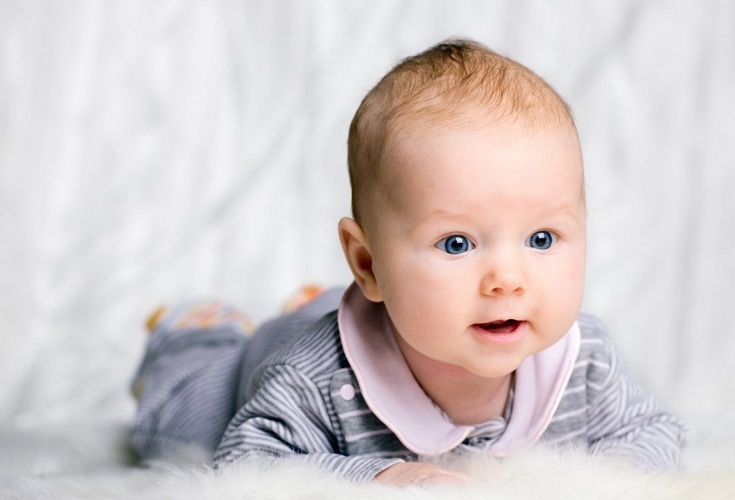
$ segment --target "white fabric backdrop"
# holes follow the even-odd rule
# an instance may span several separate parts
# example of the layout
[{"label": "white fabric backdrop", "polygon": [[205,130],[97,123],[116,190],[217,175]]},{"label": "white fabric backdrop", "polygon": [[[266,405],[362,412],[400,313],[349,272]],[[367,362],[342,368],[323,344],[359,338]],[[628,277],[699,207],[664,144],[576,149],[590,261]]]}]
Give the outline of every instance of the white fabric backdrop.
[{"label": "white fabric backdrop", "polygon": [[669,407],[689,418],[694,428],[735,421],[735,338],[731,316],[735,299],[735,3],[723,0],[581,2],[532,0],[190,1],[112,1],[18,2],[2,0],[0,8],[0,426],[29,429],[69,423],[128,420],[133,408],[126,386],[143,348],[142,321],[153,306],[191,296],[217,296],[235,302],[259,321],[278,311],[285,298],[303,282],[346,283],[350,277],[336,237],[336,221],[350,211],[344,147],[348,123],[364,93],[399,59],[452,35],[471,36],[527,65],[551,82],[568,100],[577,116],[586,162],[590,236],[586,309],[606,320],[639,380],[655,389]]}]

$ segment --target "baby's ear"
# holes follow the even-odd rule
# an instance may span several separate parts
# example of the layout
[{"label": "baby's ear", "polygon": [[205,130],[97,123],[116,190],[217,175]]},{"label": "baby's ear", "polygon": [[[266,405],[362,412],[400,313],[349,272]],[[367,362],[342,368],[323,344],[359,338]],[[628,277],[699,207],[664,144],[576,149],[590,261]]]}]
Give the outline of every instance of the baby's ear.
[{"label": "baby's ear", "polygon": [[381,302],[383,299],[375,276],[372,269],[373,263],[372,255],[370,249],[365,233],[359,224],[355,220],[345,217],[340,220],[338,227],[340,239],[346,259],[357,284],[361,289],[365,297],[369,300],[375,302]]}]

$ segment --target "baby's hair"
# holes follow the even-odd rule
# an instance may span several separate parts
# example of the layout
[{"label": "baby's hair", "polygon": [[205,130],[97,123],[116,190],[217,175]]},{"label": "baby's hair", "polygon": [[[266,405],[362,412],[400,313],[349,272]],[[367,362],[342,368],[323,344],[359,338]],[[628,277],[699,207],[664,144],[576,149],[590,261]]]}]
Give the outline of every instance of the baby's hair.
[{"label": "baby's hair", "polygon": [[390,139],[400,134],[419,133],[427,128],[451,126],[468,122],[468,111],[479,111],[492,118],[493,122],[519,121],[530,126],[542,127],[565,126],[574,128],[574,122],[568,106],[557,92],[546,82],[526,67],[493,51],[479,43],[465,39],[451,39],[438,44],[419,54],[405,59],[398,64],[365,96],[350,125],[348,141],[348,162],[352,194],[352,215],[359,224],[364,217],[366,204],[378,202],[372,195],[379,189],[391,189],[382,180],[386,166],[381,163]]}]

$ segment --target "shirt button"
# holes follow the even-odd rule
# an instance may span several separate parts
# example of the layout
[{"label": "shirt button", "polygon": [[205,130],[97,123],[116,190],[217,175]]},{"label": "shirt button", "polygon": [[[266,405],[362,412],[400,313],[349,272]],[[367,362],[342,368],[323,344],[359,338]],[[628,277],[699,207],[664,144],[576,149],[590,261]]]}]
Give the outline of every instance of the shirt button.
[{"label": "shirt button", "polygon": [[339,392],[340,396],[346,401],[350,401],[354,398],[356,393],[354,387],[350,384],[346,384],[341,387]]}]

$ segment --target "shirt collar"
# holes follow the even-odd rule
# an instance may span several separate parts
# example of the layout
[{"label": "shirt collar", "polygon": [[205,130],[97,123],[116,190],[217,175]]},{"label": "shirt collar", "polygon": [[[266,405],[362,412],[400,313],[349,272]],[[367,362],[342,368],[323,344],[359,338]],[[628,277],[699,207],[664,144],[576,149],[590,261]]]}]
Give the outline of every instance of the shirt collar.
[{"label": "shirt collar", "polygon": [[[392,431],[407,449],[419,455],[434,455],[444,453],[456,447],[473,431],[474,427],[454,424],[426,394],[414,378],[397,345],[383,304],[368,301],[354,282],[345,293],[339,308],[338,319],[342,346],[360,387],[364,400],[373,413]],[[579,349],[580,332],[576,323],[560,341],[543,351],[526,359],[516,370],[515,390],[512,413],[505,432],[492,447],[491,452],[496,455],[504,455],[533,444],[547,427],[560,401],[572,371]]]}]

